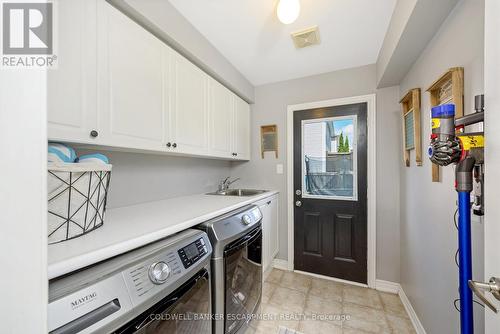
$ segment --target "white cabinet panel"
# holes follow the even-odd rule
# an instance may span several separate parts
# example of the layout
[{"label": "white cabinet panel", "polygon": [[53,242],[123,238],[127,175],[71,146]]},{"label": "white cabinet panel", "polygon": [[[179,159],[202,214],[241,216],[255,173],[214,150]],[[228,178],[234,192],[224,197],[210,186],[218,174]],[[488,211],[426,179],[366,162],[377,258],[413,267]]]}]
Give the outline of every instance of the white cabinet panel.
[{"label": "white cabinet panel", "polygon": [[233,95],[229,90],[213,79],[210,79],[210,107],[209,112],[210,126],[209,131],[210,137],[209,141],[210,155],[220,157],[232,158],[234,152],[232,151],[233,141],[233,118],[234,110]]},{"label": "white cabinet panel", "polygon": [[99,70],[102,93],[100,101],[103,130],[103,139],[107,145],[122,147],[150,149],[162,149],[164,136],[164,95],[166,91],[164,87],[164,72],[166,68],[165,60],[168,49],[164,44],[150,33],[129,18],[106,2],[102,2],[102,19],[99,26],[100,42],[100,53]]},{"label": "white cabinet panel", "polygon": [[260,205],[259,208],[262,214],[262,233],[263,237],[262,244],[263,242],[262,253],[262,264],[264,273],[269,269],[271,264],[269,258],[270,260],[270,250],[269,246],[270,236],[270,225],[269,221],[270,213],[270,208],[266,201],[266,203]]},{"label": "white cabinet panel", "polygon": [[235,113],[234,117],[235,121],[234,132],[235,130],[234,139],[234,151],[237,155],[236,158],[243,160],[250,160],[250,106],[244,101],[240,98],[235,96]]},{"label": "white cabinet panel", "polygon": [[58,32],[57,41],[57,68],[48,70],[47,74],[48,132],[49,139],[82,143],[95,143],[97,140],[90,136],[90,131],[97,129],[96,87],[96,27],[97,5],[95,0],[65,0],[54,2],[58,12],[58,19],[56,28]]},{"label": "white cabinet panel", "polygon": [[271,203],[269,203],[269,216],[271,217],[270,221],[269,236],[270,234],[269,243],[269,255],[271,262],[275,258],[278,253],[279,249],[279,201],[278,196],[272,197]]},{"label": "white cabinet panel", "polygon": [[263,216],[262,220],[263,238],[263,248],[262,252],[263,270],[265,272],[272,268],[273,261],[279,250],[279,235],[278,226],[279,222],[278,209],[279,203],[278,196],[276,195],[257,203],[258,204]]},{"label": "white cabinet panel", "polygon": [[173,151],[198,155],[208,154],[208,76],[202,71],[190,62],[173,51],[172,61],[173,81],[171,88],[172,97],[170,108],[170,119],[172,123],[172,136],[169,137],[176,146]]}]

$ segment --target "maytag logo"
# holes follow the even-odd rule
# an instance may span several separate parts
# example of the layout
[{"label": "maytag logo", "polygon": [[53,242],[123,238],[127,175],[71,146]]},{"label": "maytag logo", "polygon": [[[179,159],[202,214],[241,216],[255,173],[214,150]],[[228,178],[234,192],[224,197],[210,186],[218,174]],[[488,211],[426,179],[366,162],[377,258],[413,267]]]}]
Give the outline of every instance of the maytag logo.
[{"label": "maytag logo", "polygon": [[93,292],[81,298],[79,298],[71,302],[71,305],[72,309],[75,309],[94,300],[96,297],[97,299],[97,293],[95,292]]}]

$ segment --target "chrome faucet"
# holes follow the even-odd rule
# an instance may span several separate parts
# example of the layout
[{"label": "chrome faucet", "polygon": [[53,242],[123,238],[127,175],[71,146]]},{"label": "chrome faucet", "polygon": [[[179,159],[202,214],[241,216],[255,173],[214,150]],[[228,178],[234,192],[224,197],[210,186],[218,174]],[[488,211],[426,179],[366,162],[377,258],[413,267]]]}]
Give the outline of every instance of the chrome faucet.
[{"label": "chrome faucet", "polygon": [[229,177],[225,178],[227,179],[222,180],[219,184],[218,188],[218,192],[223,192],[229,189],[230,185],[234,183],[239,180],[241,179],[239,178],[237,178],[231,181],[229,181]]}]

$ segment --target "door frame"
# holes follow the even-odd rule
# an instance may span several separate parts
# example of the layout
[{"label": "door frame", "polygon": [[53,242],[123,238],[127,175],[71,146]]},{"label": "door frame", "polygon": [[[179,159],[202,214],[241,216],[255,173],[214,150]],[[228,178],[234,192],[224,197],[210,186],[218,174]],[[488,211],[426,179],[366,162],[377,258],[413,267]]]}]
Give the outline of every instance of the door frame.
[{"label": "door frame", "polygon": [[[484,83],[484,89],[486,109],[484,127],[484,132],[487,139],[487,144],[485,147],[485,163],[487,174],[487,181],[485,184],[485,214],[483,223],[484,227],[484,278],[487,282],[491,276],[500,276],[499,265],[500,255],[496,252],[498,243],[498,238],[500,231],[500,225],[498,221],[498,217],[499,209],[495,207],[498,191],[496,188],[496,183],[488,181],[500,175],[498,171],[493,168],[492,164],[498,164],[498,141],[500,138],[497,129],[500,123],[500,118],[497,111],[500,106],[500,81],[499,77],[500,71],[500,39],[497,34],[500,24],[500,19],[497,17],[500,12],[500,5],[498,1],[490,0],[485,0],[485,42]],[[485,333],[494,333],[500,324],[500,317],[487,308],[484,312],[485,326]],[[498,305],[498,301],[488,293],[486,297],[496,305]]]},{"label": "door frame", "polygon": [[[294,271],[294,206],[292,205],[294,196],[293,177],[293,164],[294,158],[293,149],[294,141],[293,120],[294,112],[309,109],[337,106],[360,103],[367,103],[367,137],[368,141],[367,154],[368,167],[367,176],[367,282],[367,286],[374,289],[376,285],[376,94],[369,94],[367,95],[356,96],[289,105],[287,107],[287,112],[286,116],[287,126],[287,199],[288,206],[287,208],[288,242],[288,270]],[[343,281],[345,280],[331,278],[337,280]]]}]

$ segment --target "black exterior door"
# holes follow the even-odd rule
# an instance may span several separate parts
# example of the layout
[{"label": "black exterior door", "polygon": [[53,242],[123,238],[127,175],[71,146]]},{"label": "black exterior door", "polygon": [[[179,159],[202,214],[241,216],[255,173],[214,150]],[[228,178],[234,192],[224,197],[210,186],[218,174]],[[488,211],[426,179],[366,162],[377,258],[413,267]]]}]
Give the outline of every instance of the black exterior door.
[{"label": "black exterior door", "polygon": [[355,104],[299,111],[294,111],[294,268],[299,270],[367,284],[367,103]]}]

